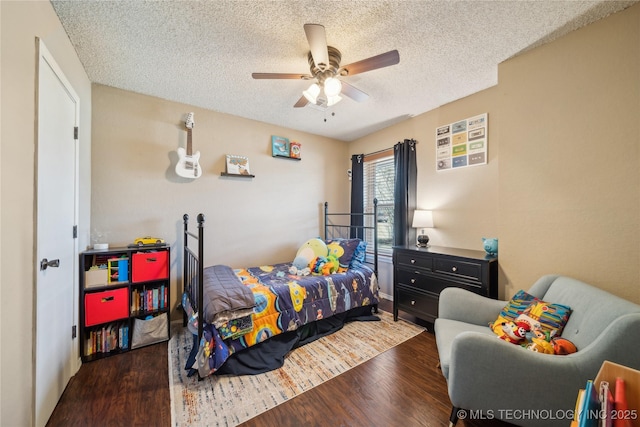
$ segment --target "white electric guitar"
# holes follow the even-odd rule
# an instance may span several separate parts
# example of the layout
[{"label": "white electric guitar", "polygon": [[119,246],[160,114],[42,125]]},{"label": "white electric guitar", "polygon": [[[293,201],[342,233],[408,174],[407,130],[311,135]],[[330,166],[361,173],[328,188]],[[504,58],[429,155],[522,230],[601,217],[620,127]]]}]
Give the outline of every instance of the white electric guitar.
[{"label": "white electric guitar", "polygon": [[199,178],[202,174],[202,170],[199,164],[199,159],[200,155],[199,151],[192,154],[192,129],[194,125],[194,112],[189,113],[185,122],[185,125],[187,129],[187,145],[186,150],[180,146],[177,151],[179,159],[176,165],[176,174],[185,178]]}]

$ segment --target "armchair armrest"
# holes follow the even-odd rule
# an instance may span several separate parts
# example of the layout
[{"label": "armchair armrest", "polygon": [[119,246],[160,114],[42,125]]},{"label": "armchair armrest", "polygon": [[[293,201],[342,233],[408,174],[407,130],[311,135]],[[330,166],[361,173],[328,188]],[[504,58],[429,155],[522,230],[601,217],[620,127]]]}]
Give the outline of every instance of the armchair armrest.
[{"label": "armchair armrest", "polygon": [[476,294],[472,292],[459,288],[454,287],[444,288],[439,297],[438,317],[448,319],[479,325],[485,326],[495,321],[501,310],[507,303],[506,301],[496,300]]},{"label": "armchair armrest", "polygon": [[[470,332],[466,332],[459,335],[453,342],[449,372],[448,385],[449,394],[452,404],[456,407],[474,410],[490,411],[491,416],[509,421],[507,411],[540,409],[549,410],[570,410],[574,408],[577,391],[584,386],[586,380],[574,362],[574,355],[562,356],[551,355],[534,352],[504,341],[496,337]],[[563,420],[565,425],[571,420]]]}]

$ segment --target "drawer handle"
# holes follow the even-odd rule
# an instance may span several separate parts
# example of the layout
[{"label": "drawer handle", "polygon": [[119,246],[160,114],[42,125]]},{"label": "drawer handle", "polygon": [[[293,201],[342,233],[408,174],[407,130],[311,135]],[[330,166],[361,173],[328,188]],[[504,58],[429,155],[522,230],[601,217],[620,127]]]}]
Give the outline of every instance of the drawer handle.
[{"label": "drawer handle", "polygon": [[411,303],[412,306],[415,305],[415,300],[412,300]]},{"label": "drawer handle", "polygon": [[114,300],[114,296],[110,296],[108,297],[102,298],[101,301],[103,303],[108,302]]},{"label": "drawer handle", "polygon": [[415,278],[412,278],[411,281],[412,285],[413,284],[416,282]]},{"label": "drawer handle", "polygon": [[157,258],[148,258],[147,257],[146,262],[156,262],[157,260]]},{"label": "drawer handle", "polygon": [[453,266],[452,269],[453,272],[456,272],[458,270],[456,266]]},{"label": "drawer handle", "polygon": [[415,259],[411,259],[410,263],[411,262],[413,264],[415,264],[416,260]]}]

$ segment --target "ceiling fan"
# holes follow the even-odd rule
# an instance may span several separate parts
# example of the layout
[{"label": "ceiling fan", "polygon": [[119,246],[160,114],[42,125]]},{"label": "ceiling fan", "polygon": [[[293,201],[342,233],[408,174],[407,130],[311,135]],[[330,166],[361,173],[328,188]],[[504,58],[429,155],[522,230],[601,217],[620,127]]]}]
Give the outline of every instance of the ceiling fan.
[{"label": "ceiling fan", "polygon": [[294,104],[296,108],[303,107],[310,103],[325,108],[334,105],[341,100],[340,94],[346,95],[358,102],[362,102],[369,98],[368,94],[341,80],[337,77],[345,77],[397,64],[399,63],[399,54],[396,49],[379,55],[358,61],[344,66],[340,66],[341,53],[337,48],[327,45],[325,27],[319,24],[305,24],[304,29],[310,48],[308,55],[308,61],[310,68],[310,74],[270,73],[252,73],[253,79],[298,79],[315,81],[307,90],[303,91],[303,96]]}]

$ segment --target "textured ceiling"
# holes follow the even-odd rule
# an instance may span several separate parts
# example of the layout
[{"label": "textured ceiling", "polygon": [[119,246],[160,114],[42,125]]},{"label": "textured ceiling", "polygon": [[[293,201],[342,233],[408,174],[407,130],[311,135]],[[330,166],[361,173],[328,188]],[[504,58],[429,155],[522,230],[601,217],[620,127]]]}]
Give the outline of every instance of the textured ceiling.
[{"label": "textured ceiling", "polygon": [[[230,1],[63,1],[53,0],[53,5],[92,82],[346,141],[354,140],[392,124],[469,95],[497,84],[497,67],[500,62],[629,6],[637,1],[419,1],[394,0],[390,1]],[[303,27],[306,22],[325,25],[328,44],[342,51],[342,66],[395,49],[400,53],[400,64],[344,78],[346,82],[371,95],[362,104],[348,98],[324,111],[309,106],[293,109],[294,105],[311,82],[300,80],[253,80],[251,72],[308,73],[307,54],[309,50]]]}]

